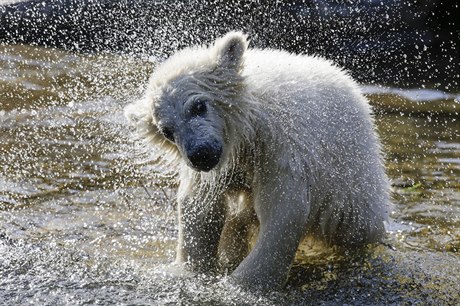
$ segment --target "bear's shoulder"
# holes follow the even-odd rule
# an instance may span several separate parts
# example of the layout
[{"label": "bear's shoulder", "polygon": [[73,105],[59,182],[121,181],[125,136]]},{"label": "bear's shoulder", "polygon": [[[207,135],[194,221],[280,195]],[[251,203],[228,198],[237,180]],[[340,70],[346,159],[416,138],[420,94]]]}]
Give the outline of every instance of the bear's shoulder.
[{"label": "bear's shoulder", "polygon": [[318,56],[303,54],[293,54],[286,51],[278,50],[271,50],[249,49],[246,53],[245,57],[243,74],[247,77],[264,78],[275,78],[280,81],[289,80],[300,82],[304,81],[313,84],[317,82],[325,85],[330,79],[330,86],[334,87],[334,83],[338,82],[343,84],[346,83],[351,85],[355,83],[346,71],[331,61],[322,57]]},{"label": "bear's shoulder", "polygon": [[322,57],[314,55],[302,54],[294,54],[283,50],[261,49],[250,49],[246,52],[245,59],[245,63],[246,69],[265,69],[270,70],[272,69],[290,71],[291,73],[296,71],[309,72],[319,71],[328,72],[343,73],[343,70],[331,61]]},{"label": "bear's shoulder", "polygon": [[346,71],[329,60],[322,57],[303,54],[292,54],[285,51],[277,50],[271,50],[249,49],[245,54],[243,74],[249,85],[257,92],[279,92],[282,90],[299,91],[297,90],[310,91],[316,93],[324,90],[337,93],[345,91],[350,92],[358,92],[358,86],[354,80],[350,77]]}]

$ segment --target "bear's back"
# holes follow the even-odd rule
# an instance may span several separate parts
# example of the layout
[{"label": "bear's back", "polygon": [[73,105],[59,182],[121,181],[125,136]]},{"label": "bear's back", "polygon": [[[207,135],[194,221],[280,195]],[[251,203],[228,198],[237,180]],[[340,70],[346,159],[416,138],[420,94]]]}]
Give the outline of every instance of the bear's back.
[{"label": "bear's back", "polygon": [[[325,59],[304,55],[294,55],[281,51],[255,49],[247,51],[243,72],[247,88],[261,112],[267,115],[267,121],[271,125],[261,129],[270,133],[271,142],[276,143],[271,149],[278,152],[273,156],[283,156],[279,160],[295,173],[308,176],[314,187],[312,195],[315,200],[311,208],[312,215],[318,214],[319,223],[323,229],[327,226],[333,207],[342,207],[344,215],[355,207],[364,212],[375,212],[384,215],[388,198],[388,182],[383,168],[379,142],[374,131],[372,112],[365,98],[360,92],[358,85],[344,71]],[[328,231],[334,232],[335,226],[330,225]],[[357,227],[367,226],[356,222]],[[346,230],[358,232],[359,228]],[[336,203],[332,207],[328,203]]]},{"label": "bear's back", "polygon": [[[243,71],[247,89],[258,105],[267,113],[282,119],[284,114],[289,118],[288,122],[283,122],[282,125],[290,129],[316,128],[318,133],[335,134],[341,128],[352,130],[356,128],[355,121],[371,121],[371,110],[366,100],[361,93],[358,84],[343,70],[324,58],[312,56],[290,54],[284,51],[249,49],[246,54]],[[364,133],[369,133],[373,125],[366,122],[369,129]],[[301,126],[308,120],[307,126]]]},{"label": "bear's back", "polygon": [[274,93],[278,93],[281,91],[292,90],[297,93],[301,88],[306,95],[309,91],[313,97],[321,95],[340,94],[356,92],[358,87],[345,71],[326,59],[314,56],[291,54],[285,51],[275,50],[267,50],[251,49],[246,52],[243,73],[249,83],[257,92]]},{"label": "bear's back", "polygon": [[[244,64],[243,73],[248,91],[255,101],[254,105],[272,118],[270,120],[277,128],[282,130],[282,136],[285,140],[301,146],[326,141],[341,146],[348,147],[351,142],[359,146],[363,145],[363,139],[367,139],[374,143],[374,137],[371,110],[366,100],[360,92],[359,87],[347,73],[326,59],[305,55],[294,55],[283,51],[254,49],[247,51]],[[377,144],[364,142],[367,147],[375,147]],[[310,135],[306,136],[304,131],[309,131]]]}]

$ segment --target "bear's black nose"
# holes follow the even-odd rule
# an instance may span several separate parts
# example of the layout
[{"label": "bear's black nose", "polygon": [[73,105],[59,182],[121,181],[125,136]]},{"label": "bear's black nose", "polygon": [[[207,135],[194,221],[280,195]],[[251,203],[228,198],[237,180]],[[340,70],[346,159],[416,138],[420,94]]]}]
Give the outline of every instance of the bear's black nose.
[{"label": "bear's black nose", "polygon": [[222,152],[222,147],[206,146],[197,146],[190,150],[187,155],[192,167],[197,170],[207,172],[213,169],[219,162]]}]

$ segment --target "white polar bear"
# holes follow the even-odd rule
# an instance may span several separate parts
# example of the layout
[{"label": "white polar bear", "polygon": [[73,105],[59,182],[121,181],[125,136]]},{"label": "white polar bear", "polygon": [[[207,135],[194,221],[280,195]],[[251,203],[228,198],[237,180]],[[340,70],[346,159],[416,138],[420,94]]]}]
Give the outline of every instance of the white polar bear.
[{"label": "white polar bear", "polygon": [[[379,139],[376,134],[370,107],[355,83],[344,71],[322,58],[289,54],[284,51],[248,49],[246,36],[238,32],[232,32],[219,39],[211,47],[195,47],[179,51],[159,66],[152,75],[144,99],[127,106],[125,113],[146,139],[162,150],[163,157],[178,167],[180,182],[178,197],[179,231],[177,261],[186,262],[194,269],[208,269],[217,264],[236,267],[230,278],[241,284],[275,287],[283,285],[299,244],[305,236],[311,236],[329,243],[352,247],[378,241],[384,236],[384,221],[388,215],[390,186],[384,170]],[[255,246],[250,250],[248,239],[252,228],[259,226]]]}]

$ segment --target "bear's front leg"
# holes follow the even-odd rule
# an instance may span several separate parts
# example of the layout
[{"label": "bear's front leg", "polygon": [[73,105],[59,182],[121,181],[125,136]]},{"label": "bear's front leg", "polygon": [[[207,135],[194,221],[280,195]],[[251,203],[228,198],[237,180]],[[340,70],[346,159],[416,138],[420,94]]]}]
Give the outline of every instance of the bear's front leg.
[{"label": "bear's front leg", "polygon": [[[220,237],[225,220],[225,206],[223,202],[222,197],[208,192],[205,188],[200,188],[193,186],[188,186],[190,188],[186,194],[179,198],[178,205],[179,233],[176,262],[186,262],[193,270],[206,271],[215,267],[217,263],[217,256]],[[182,181],[180,189],[184,187]]]},{"label": "bear's front leg", "polygon": [[309,213],[308,184],[288,173],[283,174],[277,173],[275,178],[273,174],[267,173],[259,177],[259,186],[255,191],[255,209],[260,222],[260,227],[257,241],[253,249],[250,253],[236,269],[231,276],[237,283],[248,286],[256,286],[268,288],[280,287],[284,285],[300,241],[303,237]]}]

